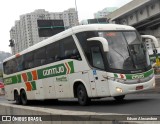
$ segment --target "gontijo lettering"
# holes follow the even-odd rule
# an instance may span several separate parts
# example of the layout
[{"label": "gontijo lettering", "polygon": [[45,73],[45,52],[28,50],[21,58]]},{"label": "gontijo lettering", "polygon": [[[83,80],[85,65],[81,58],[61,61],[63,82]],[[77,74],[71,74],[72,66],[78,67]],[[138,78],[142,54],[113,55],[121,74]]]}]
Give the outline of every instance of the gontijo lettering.
[{"label": "gontijo lettering", "polygon": [[55,74],[63,73],[64,71],[64,66],[59,66],[61,67],[48,69],[43,71],[43,76],[45,76]]},{"label": "gontijo lettering", "polygon": [[67,62],[53,66],[52,66],[45,68],[37,70],[38,75],[38,79],[41,79],[51,77],[63,75],[68,74],[74,73],[74,68],[73,61],[69,61],[71,62]]},{"label": "gontijo lettering", "polygon": [[132,79],[137,79],[144,78],[144,77],[143,73],[142,75],[134,75],[133,74]]},{"label": "gontijo lettering", "polygon": [[5,79],[4,82],[6,84],[11,84],[12,82],[12,78],[7,78],[9,79]]}]

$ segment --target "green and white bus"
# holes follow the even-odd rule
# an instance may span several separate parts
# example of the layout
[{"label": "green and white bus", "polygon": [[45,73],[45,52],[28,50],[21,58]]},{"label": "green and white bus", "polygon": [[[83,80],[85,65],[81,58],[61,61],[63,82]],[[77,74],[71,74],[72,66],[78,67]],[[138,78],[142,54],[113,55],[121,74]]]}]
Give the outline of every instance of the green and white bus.
[{"label": "green and white bus", "polygon": [[91,99],[109,97],[113,97],[117,100],[123,100],[126,94],[147,90],[151,89],[155,87],[155,79],[153,70],[150,63],[148,53],[140,35],[138,33],[133,27],[114,24],[93,24],[89,25],[83,25],[74,27],[62,32],[32,46],[21,52],[3,61],[4,72],[5,94],[7,100],[15,100],[17,104],[21,104],[26,105],[31,100],[59,99],[66,98],[78,98],[79,105],[85,105],[89,103]]}]

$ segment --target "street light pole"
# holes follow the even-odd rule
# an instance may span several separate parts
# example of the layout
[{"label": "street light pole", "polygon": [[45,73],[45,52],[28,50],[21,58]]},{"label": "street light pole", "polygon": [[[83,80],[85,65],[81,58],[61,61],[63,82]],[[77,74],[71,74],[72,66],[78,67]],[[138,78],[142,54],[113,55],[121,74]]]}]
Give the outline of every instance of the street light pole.
[{"label": "street light pole", "polygon": [[75,1],[75,8],[77,15],[77,24],[75,25],[79,25],[78,19],[78,15],[77,4],[76,0]]},{"label": "street light pole", "polygon": [[75,7],[77,13],[77,5],[76,0],[75,1]]}]

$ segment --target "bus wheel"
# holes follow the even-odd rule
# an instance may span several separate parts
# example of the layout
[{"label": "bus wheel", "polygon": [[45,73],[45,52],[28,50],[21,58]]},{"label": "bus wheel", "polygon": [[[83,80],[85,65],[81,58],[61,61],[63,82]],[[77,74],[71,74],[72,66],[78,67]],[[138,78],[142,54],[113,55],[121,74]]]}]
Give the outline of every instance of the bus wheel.
[{"label": "bus wheel", "polygon": [[14,98],[16,102],[17,105],[20,105],[21,104],[21,100],[20,96],[19,96],[17,91],[15,91],[14,94]]},{"label": "bus wheel", "polygon": [[25,90],[22,90],[20,93],[20,97],[23,105],[27,105],[28,102],[27,97]]},{"label": "bus wheel", "polygon": [[79,84],[77,88],[77,93],[78,101],[80,105],[84,106],[89,104],[90,100],[88,97],[86,90],[87,89],[83,86],[85,85]]},{"label": "bus wheel", "polygon": [[126,95],[122,95],[120,96],[116,96],[113,98],[117,101],[123,101],[125,96]]}]

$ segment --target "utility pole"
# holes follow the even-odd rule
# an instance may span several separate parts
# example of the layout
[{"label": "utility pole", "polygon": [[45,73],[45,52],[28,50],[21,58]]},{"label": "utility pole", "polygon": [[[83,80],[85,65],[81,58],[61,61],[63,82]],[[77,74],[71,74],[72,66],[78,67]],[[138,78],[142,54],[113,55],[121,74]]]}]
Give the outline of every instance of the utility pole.
[{"label": "utility pole", "polygon": [[77,5],[76,0],[75,1],[75,7],[77,13]]},{"label": "utility pole", "polygon": [[[75,8],[77,15],[78,16],[77,3],[77,1],[75,0]],[[79,25],[78,18],[77,20],[77,24],[75,25]]]}]

